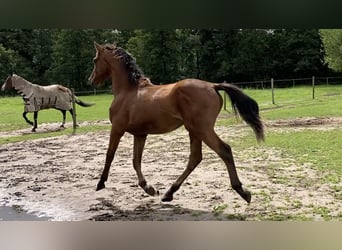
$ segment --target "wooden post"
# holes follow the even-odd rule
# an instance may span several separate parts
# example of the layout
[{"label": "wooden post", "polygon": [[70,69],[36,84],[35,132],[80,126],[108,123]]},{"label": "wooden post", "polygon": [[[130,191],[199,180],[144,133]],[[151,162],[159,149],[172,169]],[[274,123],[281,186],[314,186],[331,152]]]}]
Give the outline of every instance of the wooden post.
[{"label": "wooden post", "polygon": [[274,95],[274,80],[275,79],[271,78],[271,83],[272,97],[272,104],[275,104]]},{"label": "wooden post", "polygon": [[74,88],[71,88],[72,96],[72,101],[73,117],[72,115],[73,123],[73,136],[76,132],[76,125],[77,127],[76,118],[76,112],[75,99],[75,95]]},{"label": "wooden post", "polygon": [[312,76],[312,99],[315,99],[315,78],[316,77]]},{"label": "wooden post", "polygon": [[[224,90],[223,96],[224,102],[223,100],[224,104],[224,111],[226,111],[226,103],[227,95],[225,91]],[[223,82],[226,83],[226,81]]]}]

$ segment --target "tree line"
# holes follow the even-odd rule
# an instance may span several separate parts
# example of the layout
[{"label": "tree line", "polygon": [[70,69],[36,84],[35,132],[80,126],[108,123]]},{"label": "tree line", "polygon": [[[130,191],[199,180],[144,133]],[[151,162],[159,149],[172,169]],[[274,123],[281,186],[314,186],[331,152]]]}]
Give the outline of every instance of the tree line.
[{"label": "tree line", "polygon": [[58,83],[74,88],[79,91],[92,88],[86,83],[93,67],[92,60],[95,54],[93,42],[104,43],[116,43],[131,53],[136,59],[137,63],[154,84],[162,84],[176,81],[185,78],[197,78],[214,82],[234,82],[260,80],[274,78],[297,78],[323,75],[327,76],[336,72],[327,66],[329,58],[326,53],[325,46],[329,41],[329,32],[316,29],[233,29],[229,30],[219,29],[136,29],[128,30],[105,29],[0,29],[0,80],[4,81],[10,72],[16,73],[35,83],[43,85]]}]

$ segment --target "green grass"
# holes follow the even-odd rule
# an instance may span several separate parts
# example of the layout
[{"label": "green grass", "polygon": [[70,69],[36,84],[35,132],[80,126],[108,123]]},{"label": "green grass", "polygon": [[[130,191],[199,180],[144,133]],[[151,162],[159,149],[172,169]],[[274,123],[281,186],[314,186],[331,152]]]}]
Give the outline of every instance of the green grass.
[{"label": "green grass", "polygon": [[319,170],[326,170],[336,172],[337,174],[342,176],[342,159],[341,155],[342,143],[342,129],[333,129],[335,130],[324,131],[310,130],[296,131],[284,133],[274,133],[268,134],[265,145],[269,147],[275,147],[283,149],[289,154],[295,157],[301,163],[309,162],[313,163],[313,166]]},{"label": "green grass", "polygon": [[272,104],[271,95],[271,89],[259,90],[244,89],[244,92],[252,97],[258,102],[261,112],[261,116],[265,119],[269,120],[280,119],[291,119],[301,117],[311,117],[334,116],[342,116],[342,85],[334,86],[320,85],[322,86],[316,86],[315,91],[315,99],[312,99],[312,87],[300,87],[276,89],[275,92],[275,104]]},{"label": "green grass", "polygon": [[[22,116],[23,111],[24,107],[22,98],[18,96],[14,97],[0,98],[0,132],[4,131],[8,131],[26,128],[31,126],[26,123]],[[89,107],[82,107],[76,104],[77,121],[85,121],[108,120],[109,114],[109,108],[111,103],[113,99],[113,95],[103,94],[104,95],[88,96],[83,96],[79,98],[83,101],[91,103],[95,103],[96,105]],[[39,111],[38,116],[38,127],[40,123],[62,122],[62,114],[59,110],[52,109],[45,110]],[[67,122],[72,120],[70,113],[68,111],[66,118]],[[33,122],[33,112],[26,115]]]},{"label": "green grass", "polygon": [[250,131],[245,137],[240,140],[231,140],[230,143],[235,151],[248,149],[249,148],[261,147],[266,148],[275,148],[283,152],[285,158],[294,158],[299,164],[310,163],[313,168],[322,172],[322,182],[338,184],[342,179],[342,159],[341,155],[342,141],[342,128],[324,131],[316,130],[286,131],[286,127],[282,132],[266,132],[266,141],[258,145],[255,139],[253,132]]}]

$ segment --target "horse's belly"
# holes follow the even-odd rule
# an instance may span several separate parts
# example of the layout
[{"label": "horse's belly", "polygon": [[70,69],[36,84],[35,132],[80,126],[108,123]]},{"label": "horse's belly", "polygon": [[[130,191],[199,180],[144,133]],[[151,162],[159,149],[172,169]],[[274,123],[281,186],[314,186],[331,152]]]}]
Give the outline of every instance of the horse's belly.
[{"label": "horse's belly", "polygon": [[71,108],[71,103],[64,98],[60,98],[56,96],[52,96],[48,97],[35,97],[28,99],[24,99],[24,111],[29,112],[39,111],[40,110],[54,108],[64,110],[70,110]]},{"label": "horse's belly", "polygon": [[183,124],[182,120],[176,119],[165,119],[167,120],[160,119],[162,120],[153,121],[149,121],[134,123],[129,124],[128,128],[125,130],[130,133],[138,135],[139,134],[161,134],[165,133],[170,132],[178,128]]}]

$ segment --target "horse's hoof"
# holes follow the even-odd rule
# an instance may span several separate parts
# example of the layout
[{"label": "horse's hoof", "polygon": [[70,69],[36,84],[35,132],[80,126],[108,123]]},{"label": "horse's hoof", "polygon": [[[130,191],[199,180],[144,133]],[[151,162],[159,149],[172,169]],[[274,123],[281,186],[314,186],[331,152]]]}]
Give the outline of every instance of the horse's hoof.
[{"label": "horse's hoof", "polygon": [[173,195],[169,195],[165,194],[161,200],[163,202],[171,202],[173,199]]},{"label": "horse's hoof", "polygon": [[148,185],[146,185],[144,189],[145,192],[151,196],[157,196],[159,195],[159,191],[154,189],[152,186]]},{"label": "horse's hoof", "polygon": [[234,190],[248,203],[252,202],[251,201],[251,193],[248,191],[243,189],[241,185],[236,186],[238,187],[233,187]]},{"label": "horse's hoof", "polygon": [[244,191],[244,193],[245,194],[241,195],[243,199],[245,199],[248,204],[251,202],[251,193],[248,191]]},{"label": "horse's hoof", "polygon": [[35,132],[36,132],[36,129],[33,129],[30,131]]},{"label": "horse's hoof", "polygon": [[105,188],[105,186],[104,182],[102,182],[100,181],[97,185],[96,191],[98,191]]}]

